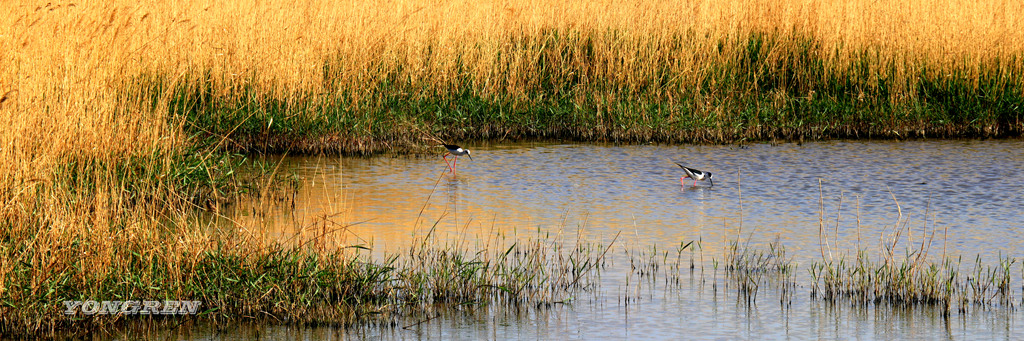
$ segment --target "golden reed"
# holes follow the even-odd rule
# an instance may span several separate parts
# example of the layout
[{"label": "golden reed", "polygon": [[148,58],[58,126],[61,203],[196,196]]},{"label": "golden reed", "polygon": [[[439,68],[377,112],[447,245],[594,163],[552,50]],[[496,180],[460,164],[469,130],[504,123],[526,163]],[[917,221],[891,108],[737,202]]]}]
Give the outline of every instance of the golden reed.
[{"label": "golden reed", "polygon": [[[578,44],[559,49],[592,56],[574,60],[588,63],[587,68],[621,86],[640,86],[652,73],[666,70],[680,87],[699,86],[707,80],[710,68],[735,54],[714,51],[745,48],[745,39],[750,32],[778,33],[781,37],[813,35],[828,69],[841,75],[864,50],[874,54],[874,70],[910,79],[924,72],[942,72],[955,66],[977,66],[982,61],[1012,58],[1024,53],[1024,2],[1007,0],[955,1],[919,0],[841,1],[568,1],[553,3],[534,1],[395,1],[292,2],[282,1],[244,2],[157,1],[140,3],[129,1],[7,1],[0,5],[0,91],[6,99],[0,107],[4,161],[11,160],[10,152],[40,155],[75,153],[124,155],[151,148],[166,148],[182,141],[175,128],[167,126],[165,108],[132,104],[133,80],[142,75],[160,75],[171,80],[189,73],[210,72],[214,94],[230,95],[232,87],[255,86],[286,100],[296,93],[319,93],[344,89],[357,100],[371,100],[382,75],[396,70],[409,81],[443,91],[468,76],[480,95],[499,94],[518,95],[538,80],[537,54],[543,44]],[[582,35],[590,39],[531,40],[529,47],[513,44],[518,38],[539,36],[543,31]],[[899,87],[913,82],[895,82],[893,96],[903,95]],[[691,47],[683,52],[665,47],[681,43]],[[936,68],[921,70],[921,60]]]}]

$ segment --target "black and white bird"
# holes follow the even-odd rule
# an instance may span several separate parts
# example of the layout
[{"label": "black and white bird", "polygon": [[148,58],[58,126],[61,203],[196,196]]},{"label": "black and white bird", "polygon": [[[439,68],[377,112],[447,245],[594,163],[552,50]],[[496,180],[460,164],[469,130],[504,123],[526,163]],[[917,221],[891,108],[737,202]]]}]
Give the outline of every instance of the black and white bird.
[{"label": "black and white bird", "polygon": [[694,180],[693,186],[696,186],[696,181],[707,179],[713,187],[713,177],[712,173],[699,170],[692,168],[687,167],[677,163],[676,164],[685,171],[686,175],[680,178],[681,185],[685,186],[683,181],[686,177]]},{"label": "black and white bird", "polygon": [[[472,157],[470,151],[461,147],[457,145],[447,144],[442,145],[449,151],[442,157],[449,166],[451,173],[455,174],[456,170],[456,165],[458,156],[467,155],[472,161]],[[449,164],[447,158],[445,158],[449,155],[455,156],[453,162]]]}]

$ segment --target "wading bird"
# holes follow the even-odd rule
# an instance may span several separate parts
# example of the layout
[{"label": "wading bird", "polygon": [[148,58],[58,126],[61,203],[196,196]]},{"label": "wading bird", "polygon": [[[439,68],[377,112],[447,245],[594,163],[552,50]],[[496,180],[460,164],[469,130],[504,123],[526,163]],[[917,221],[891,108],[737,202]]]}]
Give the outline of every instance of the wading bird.
[{"label": "wading bird", "polygon": [[[458,156],[467,155],[472,161],[472,157],[469,150],[456,145],[446,144],[442,145],[449,151],[442,157],[449,166],[451,173],[456,174],[456,165]],[[447,158],[445,158],[449,155],[455,156],[453,162],[449,164]]]},{"label": "wading bird", "polygon": [[683,178],[690,178],[694,180],[693,186],[696,186],[696,181],[707,179],[713,187],[713,177],[712,173],[686,167],[678,163],[675,163],[686,172],[686,175],[680,178],[681,185],[684,186]]}]

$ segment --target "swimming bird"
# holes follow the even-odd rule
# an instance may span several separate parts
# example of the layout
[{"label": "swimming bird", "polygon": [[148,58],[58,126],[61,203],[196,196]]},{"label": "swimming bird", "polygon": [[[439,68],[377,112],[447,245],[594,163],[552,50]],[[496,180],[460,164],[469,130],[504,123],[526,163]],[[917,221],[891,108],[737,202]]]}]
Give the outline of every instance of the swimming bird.
[{"label": "swimming bird", "polygon": [[684,185],[683,179],[690,178],[694,180],[693,186],[696,186],[696,181],[701,180],[708,179],[713,187],[713,177],[712,173],[699,170],[687,167],[677,163],[676,164],[686,172],[686,175],[680,178],[681,185]]},{"label": "swimming bird", "polygon": [[457,145],[447,144],[442,144],[448,151],[443,157],[447,165],[448,163],[446,158],[449,154],[454,156],[454,161],[449,165],[450,171],[454,174],[456,171],[456,166],[458,156],[467,155],[472,161],[472,156],[470,155],[470,151],[461,147]]}]

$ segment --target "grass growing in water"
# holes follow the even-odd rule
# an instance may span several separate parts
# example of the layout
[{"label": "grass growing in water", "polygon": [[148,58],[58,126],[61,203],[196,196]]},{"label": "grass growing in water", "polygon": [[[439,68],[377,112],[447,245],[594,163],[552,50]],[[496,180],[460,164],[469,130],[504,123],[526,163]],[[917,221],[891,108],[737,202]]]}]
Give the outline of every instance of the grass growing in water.
[{"label": "grass growing in water", "polygon": [[820,230],[822,238],[822,259],[812,263],[809,269],[813,283],[811,296],[833,301],[844,299],[860,304],[887,304],[896,306],[919,305],[939,306],[948,315],[952,309],[964,313],[974,306],[989,306],[996,304],[1013,307],[1012,270],[1018,259],[999,257],[997,265],[988,265],[978,256],[973,264],[964,265],[962,257],[946,257],[946,230],[941,231],[943,240],[942,253],[937,262],[928,258],[939,229],[933,225],[930,234],[924,225],[925,235],[918,243],[909,242],[901,256],[898,248],[902,239],[910,233],[909,218],[904,217],[898,200],[893,194],[893,200],[899,214],[896,221],[888,231],[883,230],[879,240],[881,246],[878,255],[874,259],[861,247],[858,239],[856,255],[848,261],[845,253],[833,257],[832,245],[838,245],[838,211],[834,239],[830,241],[825,221],[829,219],[822,208]]},{"label": "grass growing in water", "polygon": [[791,300],[795,284],[794,276],[796,267],[791,258],[787,258],[785,248],[778,239],[768,244],[768,250],[754,249],[747,246],[741,246],[739,241],[729,242],[725,259],[725,270],[731,284],[735,284],[737,292],[750,304],[756,301],[758,292],[763,284],[774,284],[780,291],[780,300],[785,303]]},{"label": "grass growing in water", "polygon": [[934,305],[943,309],[947,314],[952,310],[964,312],[975,306],[988,306],[995,305],[1014,306],[1011,284],[1012,269],[1018,260],[1011,258],[1000,258],[997,265],[987,265],[979,258],[964,268],[961,258],[947,259],[937,262],[919,262],[913,250],[895,262],[891,259],[873,260],[862,252],[851,262],[841,259],[835,262],[813,263],[810,268],[813,279],[812,295],[831,301],[844,299],[860,304],[923,305]]},{"label": "grass growing in water", "polygon": [[203,301],[201,318],[222,321],[257,319],[291,323],[349,325],[368,321],[385,324],[435,305],[477,305],[500,304],[511,306],[570,301],[574,291],[591,286],[591,275],[604,254],[600,246],[584,243],[563,247],[558,243],[496,239],[491,247],[479,250],[427,240],[404,253],[372,257],[359,247],[337,247],[314,240],[293,246],[241,226],[238,231],[206,231],[196,222],[174,221],[143,228],[136,227],[118,231],[22,231],[18,234],[4,233],[4,240],[18,238],[21,249],[4,251],[11,261],[6,269],[2,330],[3,336],[56,335],[109,329],[128,319],[118,315],[64,316],[63,300],[90,300],[171,299]]}]

